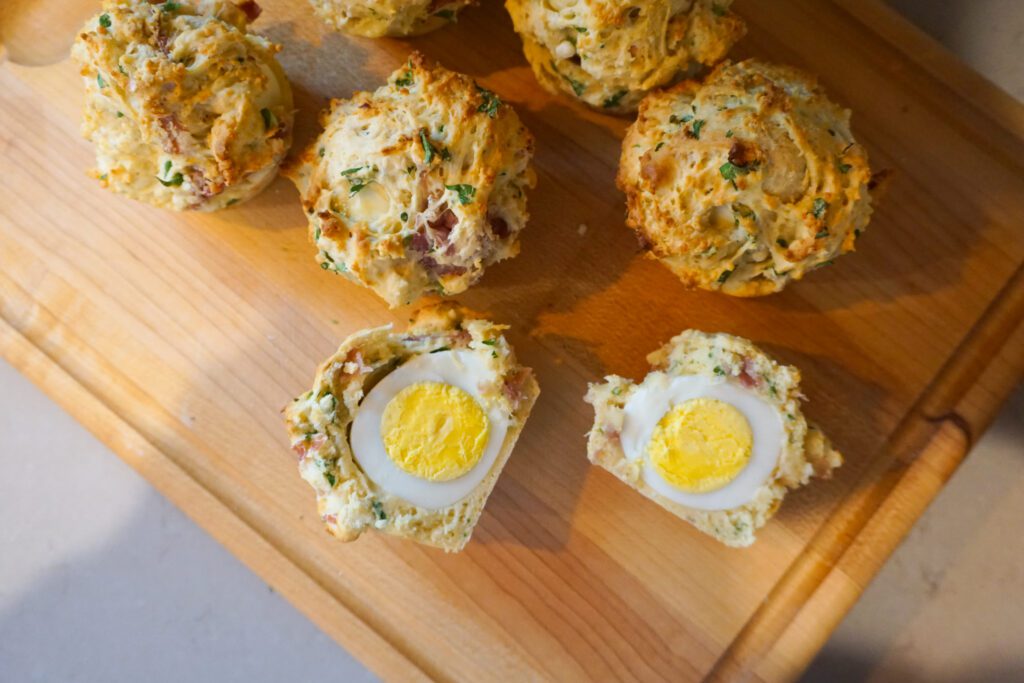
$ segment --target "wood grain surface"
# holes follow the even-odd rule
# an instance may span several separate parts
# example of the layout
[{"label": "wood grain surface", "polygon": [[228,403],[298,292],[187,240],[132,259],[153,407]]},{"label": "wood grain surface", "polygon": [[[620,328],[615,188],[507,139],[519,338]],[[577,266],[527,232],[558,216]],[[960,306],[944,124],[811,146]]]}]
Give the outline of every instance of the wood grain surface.
[{"label": "wood grain surface", "polygon": [[[537,138],[538,183],[520,257],[492,268],[460,301],[512,325],[511,338],[524,362],[536,369],[543,393],[466,552],[453,556],[375,535],[344,545],[322,531],[311,490],[298,477],[278,411],[308,386],[317,363],[355,329],[408,318],[408,310],[389,311],[372,294],[317,268],[295,189],[281,178],[256,200],[214,215],[169,214],[107,193],[86,177],[93,153],[78,134],[82,90],[75,67],[63,58],[71,35],[49,32],[7,48],[26,65],[0,67],[0,352],[292,602],[376,672],[392,680],[778,680],[796,677],[999,408],[1024,368],[1024,110],[874,0],[736,2],[752,29],[736,52],[800,65],[818,74],[833,97],[854,109],[853,127],[877,167],[894,169],[895,179],[857,251],[776,296],[749,301],[684,290],[665,268],[639,257],[613,177],[624,122],[542,92],[521,57],[518,40],[497,1],[465,12],[455,26],[413,41],[351,39],[321,30],[302,1],[266,0],[255,29],[285,46],[280,58],[298,93],[300,144],[312,134],[316,113],[330,97],[376,87],[413,47],[476,79],[513,103]],[[744,335],[803,371],[809,416],[826,429],[848,460],[835,479],[791,495],[752,549],[734,550],[715,543],[586,462],[584,435],[593,417],[582,399],[587,383],[612,372],[638,378],[646,372],[645,354],[687,327]]]}]

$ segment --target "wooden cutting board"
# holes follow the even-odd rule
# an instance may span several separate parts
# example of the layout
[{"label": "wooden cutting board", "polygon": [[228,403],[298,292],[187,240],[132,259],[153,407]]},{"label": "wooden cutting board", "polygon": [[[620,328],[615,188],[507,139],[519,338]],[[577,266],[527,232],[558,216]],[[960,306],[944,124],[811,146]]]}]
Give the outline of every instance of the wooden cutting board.
[{"label": "wooden cutting board", "polygon": [[[278,411],[309,386],[316,364],[353,330],[408,318],[408,310],[389,311],[372,294],[316,267],[295,189],[281,178],[257,200],[215,215],[175,215],[107,194],[85,175],[93,153],[78,133],[81,89],[75,67],[65,60],[43,67],[0,67],[0,352],[369,668],[392,680],[787,679],[801,671],[997,410],[1024,368],[1024,109],[874,0],[736,2],[752,29],[736,52],[792,63],[819,73],[830,94],[854,110],[853,126],[877,168],[893,168],[896,177],[857,253],[768,299],[743,300],[684,290],[665,268],[639,257],[613,178],[624,121],[585,110],[537,87],[499,3],[467,11],[456,25],[415,41],[359,40],[325,32],[300,0],[268,0],[255,28],[285,46],[280,56],[298,94],[301,143],[327,98],[377,86],[413,46],[478,80],[514,104],[536,136],[539,180],[520,257],[494,267],[461,301],[513,325],[511,337],[524,361],[537,370],[543,394],[466,552],[454,556],[375,535],[344,545],[322,531],[311,489],[298,477]],[[611,372],[641,378],[645,354],[688,326],[743,335],[803,370],[809,411],[848,457],[837,478],[792,495],[752,549],[731,550],[698,533],[586,462],[584,435],[593,416],[582,400],[587,383]],[[10,56],[37,63],[65,52],[72,32],[13,32],[7,16]],[[83,3],[63,3],[65,18]]]}]

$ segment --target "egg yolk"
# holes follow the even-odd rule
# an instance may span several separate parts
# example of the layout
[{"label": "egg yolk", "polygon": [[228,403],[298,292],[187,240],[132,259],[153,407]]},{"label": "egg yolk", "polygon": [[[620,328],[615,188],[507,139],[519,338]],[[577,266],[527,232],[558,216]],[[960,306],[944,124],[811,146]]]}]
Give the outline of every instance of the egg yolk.
[{"label": "egg yolk", "polygon": [[745,416],[733,406],[720,400],[708,398],[695,398],[675,406],[663,416],[657,425],[648,446],[648,456],[656,471],[670,484],[684,491],[695,493],[709,492],[723,487],[737,476],[749,463],[753,442],[752,430]]},{"label": "egg yolk", "polygon": [[436,382],[420,382],[406,387],[396,394],[384,409],[381,422],[381,435],[387,455],[400,469],[416,477],[437,482],[453,480],[469,472],[479,461],[485,448],[489,431],[489,421],[482,408],[472,396],[458,387]]}]

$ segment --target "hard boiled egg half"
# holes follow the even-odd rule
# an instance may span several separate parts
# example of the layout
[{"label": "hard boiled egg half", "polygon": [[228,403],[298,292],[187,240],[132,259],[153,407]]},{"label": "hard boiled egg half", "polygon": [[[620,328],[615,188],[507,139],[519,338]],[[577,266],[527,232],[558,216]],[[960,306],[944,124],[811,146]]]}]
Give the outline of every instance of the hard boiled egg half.
[{"label": "hard boiled egg half", "polygon": [[674,377],[664,373],[652,373],[631,394],[623,410],[622,447],[627,459],[641,463],[643,480],[653,489],[670,500],[692,508],[707,510],[723,510],[747,504],[774,471],[784,440],[783,418],[775,407],[762,400],[754,393],[721,378],[696,375]]},{"label": "hard boiled egg half", "polygon": [[353,420],[350,441],[353,456],[367,477],[383,490],[414,505],[431,509],[447,507],[463,499],[477,487],[491,470],[501,450],[509,424],[508,416],[493,401],[489,407],[479,388],[495,374],[487,365],[487,357],[477,352],[442,350],[413,357],[386,376],[368,392]]}]

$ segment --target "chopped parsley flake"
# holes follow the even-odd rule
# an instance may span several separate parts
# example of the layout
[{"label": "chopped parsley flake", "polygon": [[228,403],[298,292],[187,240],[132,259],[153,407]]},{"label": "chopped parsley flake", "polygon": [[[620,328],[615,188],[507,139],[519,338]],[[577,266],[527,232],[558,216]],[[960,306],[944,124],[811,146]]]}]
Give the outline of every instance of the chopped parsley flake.
[{"label": "chopped parsley flake", "polygon": [[813,203],[812,210],[812,216],[818,219],[822,218],[829,205],[827,201],[820,197],[816,197]]},{"label": "chopped parsley flake", "polygon": [[323,158],[325,154],[325,148],[321,146],[318,150],[318,157]]},{"label": "chopped parsley flake", "polygon": [[96,81],[99,88],[102,89],[107,87],[107,82],[103,79],[102,74],[97,73]]},{"label": "chopped parsley flake", "polygon": [[266,130],[268,131],[276,127],[277,123],[276,117],[270,109],[266,108],[261,108],[260,113]]},{"label": "chopped parsley flake", "polygon": [[587,34],[589,30],[585,27],[581,26],[574,26],[575,30],[579,33],[583,34]]},{"label": "chopped parsley flake", "polygon": [[369,180],[364,181],[360,180],[350,181],[349,197],[351,197],[357,194],[373,181]]},{"label": "chopped parsley flake", "polygon": [[499,109],[502,103],[501,99],[493,92],[477,85],[477,89],[483,100],[477,109],[478,112],[486,114],[490,118],[496,118]]},{"label": "chopped parsley flake", "polygon": [[654,151],[656,152],[660,150],[666,143],[663,141],[661,141],[655,146]]},{"label": "chopped parsley flake", "polygon": [[110,19],[109,14],[103,13],[105,14],[100,15],[98,22],[100,27],[106,28],[110,28],[112,24]]},{"label": "chopped parsley flake", "polygon": [[116,117],[119,118],[123,118],[124,116],[123,112],[118,111],[117,113],[116,111]]},{"label": "chopped parsley flake", "polygon": [[717,375],[721,376],[725,374],[724,369],[719,366],[715,366],[713,369],[714,374]]},{"label": "chopped parsley flake", "polygon": [[430,351],[431,354],[436,353],[442,352],[451,350],[450,349],[450,347],[446,346],[442,346],[437,348]]},{"label": "chopped parsley flake", "polygon": [[613,108],[618,106],[623,98],[629,92],[626,90],[620,90],[615,93],[604,100],[602,104],[603,108]]},{"label": "chopped parsley flake", "polygon": [[414,83],[414,80],[410,64],[403,76],[395,80],[394,85],[397,87],[406,88],[410,86]]},{"label": "chopped parsley flake", "polygon": [[365,168],[365,166],[358,166],[360,167],[355,167],[344,170],[340,174],[344,176],[348,176],[353,174]]},{"label": "chopped parsley flake", "polygon": [[692,129],[694,139],[699,139],[701,130],[704,125],[706,121],[702,119],[693,120]]},{"label": "chopped parsley flake", "polygon": [[177,2],[166,2],[161,5],[161,10],[165,12],[174,12],[180,9],[181,5]]},{"label": "chopped parsley flake", "polygon": [[456,192],[458,196],[460,204],[465,205],[470,204],[473,200],[477,189],[473,186],[468,184],[458,184],[456,185],[445,185],[446,189]]},{"label": "chopped parsley flake", "polygon": [[483,344],[491,346],[495,346],[497,342],[497,340],[493,339],[492,339],[481,340]]},{"label": "chopped parsley flake", "polygon": [[[184,179],[182,173],[176,172],[173,176],[167,179],[156,176],[159,182],[166,187],[177,186],[182,185]],[[171,169],[172,165],[172,161],[168,160],[164,163],[163,172],[163,176],[167,176]]]},{"label": "chopped parsley flake", "polygon": [[408,213],[403,211],[400,215],[400,219],[404,222],[408,221]]},{"label": "chopped parsley flake", "polygon": [[748,205],[738,202],[734,202],[731,206],[733,213],[741,217],[756,220],[756,214]]},{"label": "chopped parsley flake", "polygon": [[818,232],[815,236],[816,239],[821,239],[829,236],[829,232],[827,228]]},{"label": "chopped parsley flake", "polygon": [[840,172],[846,174],[844,173],[848,173],[852,168],[852,165],[844,163],[840,163],[838,167]]},{"label": "chopped parsley flake", "polygon": [[680,116],[674,114],[670,116],[669,121],[670,123],[679,125],[690,122],[694,118],[692,114],[687,114],[680,117]]},{"label": "chopped parsley flake", "polygon": [[450,161],[452,157],[450,152],[447,147],[442,147],[439,152],[440,157],[444,161]]},{"label": "chopped parsley flake", "polygon": [[558,69],[554,61],[552,61],[551,66],[554,71],[565,80],[568,82],[576,96],[581,96],[586,88],[585,84],[561,73]]},{"label": "chopped parsley flake", "polygon": [[453,22],[457,21],[457,15],[455,11],[448,9],[445,9],[435,12],[435,16],[438,16],[447,20]]},{"label": "chopped parsley flake", "polygon": [[332,472],[325,470],[324,475],[329,484],[333,488],[336,483],[336,477]]},{"label": "chopped parsley flake", "polygon": [[728,280],[731,275],[733,271],[731,270],[724,270],[716,281],[721,284]]},{"label": "chopped parsley flake", "polygon": [[387,517],[382,505],[377,499],[371,502],[371,506],[376,517],[379,521],[383,521],[387,519]]},{"label": "chopped parsley flake", "polygon": [[784,248],[788,248],[789,244],[787,240],[781,237],[780,237],[778,238],[777,238],[776,242],[780,247]]},{"label": "chopped parsley flake", "polygon": [[425,130],[421,128],[420,135],[421,142],[424,152],[426,163],[430,164],[436,154],[436,150],[432,145]]},{"label": "chopped parsley flake", "polygon": [[621,395],[622,389],[622,388],[618,386],[614,388],[611,390],[612,395],[617,396]]},{"label": "chopped parsley flake", "polygon": [[732,129],[728,129],[725,135],[726,138],[729,138],[733,137],[734,133],[733,133]]}]

